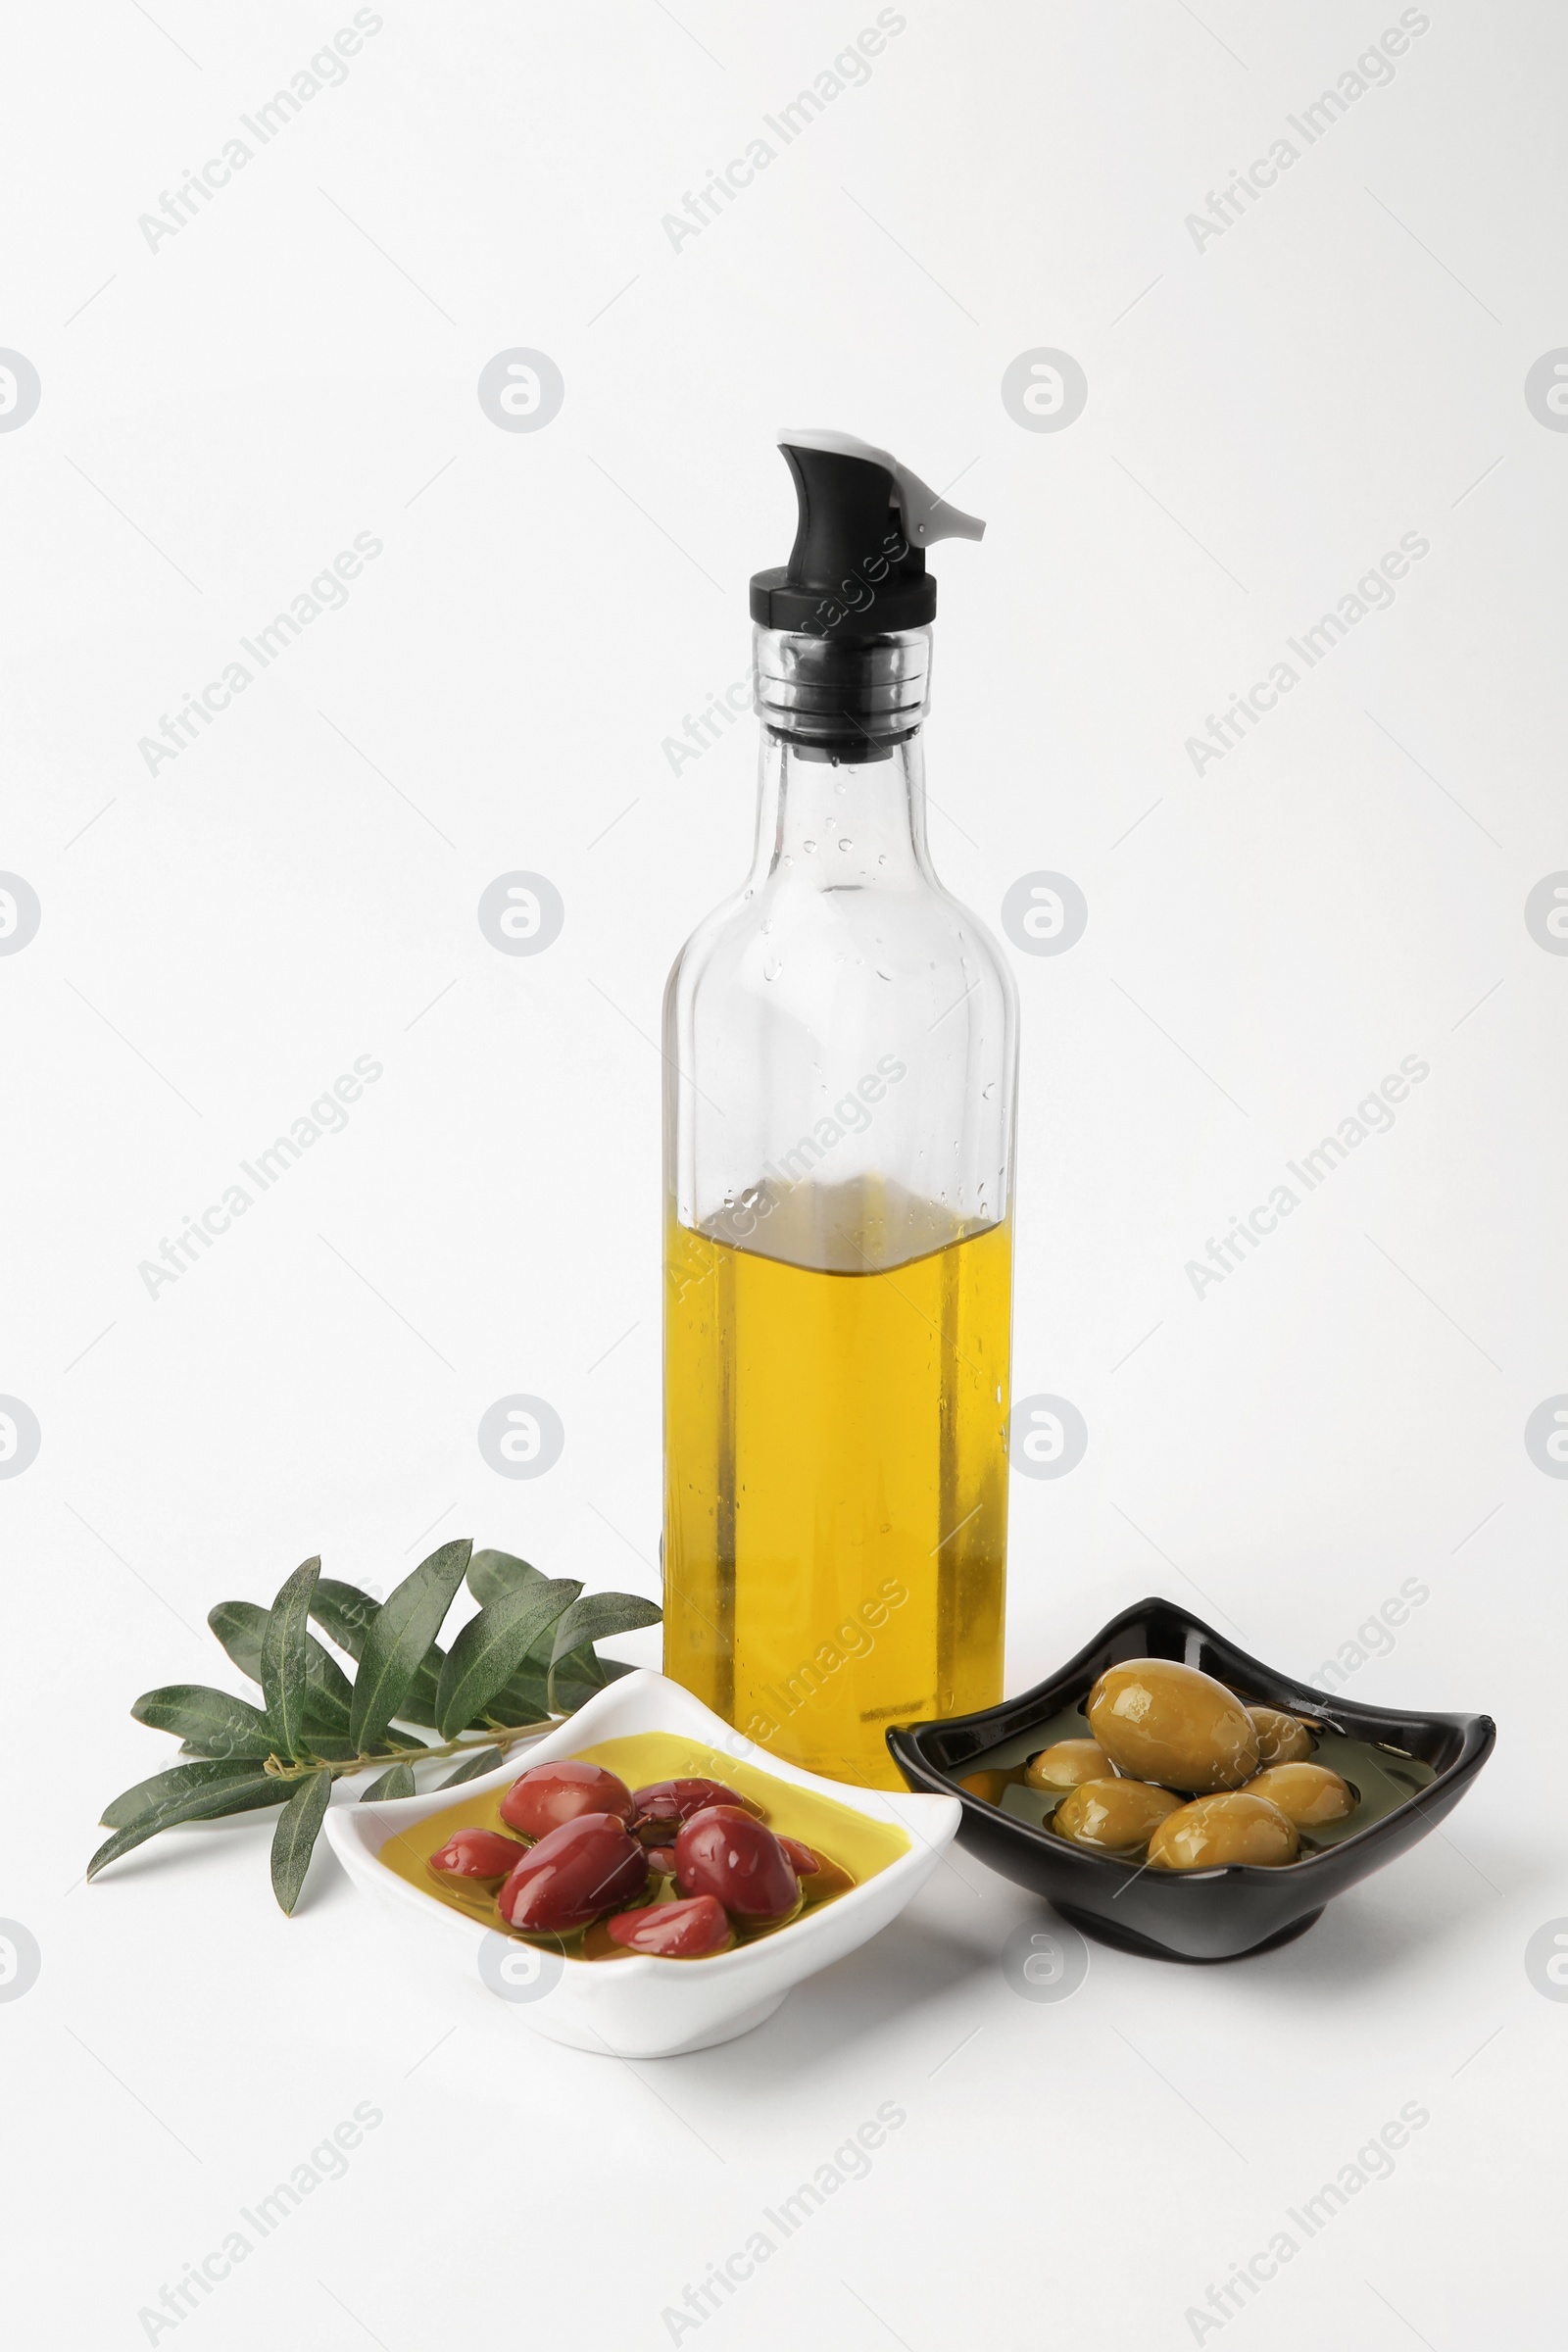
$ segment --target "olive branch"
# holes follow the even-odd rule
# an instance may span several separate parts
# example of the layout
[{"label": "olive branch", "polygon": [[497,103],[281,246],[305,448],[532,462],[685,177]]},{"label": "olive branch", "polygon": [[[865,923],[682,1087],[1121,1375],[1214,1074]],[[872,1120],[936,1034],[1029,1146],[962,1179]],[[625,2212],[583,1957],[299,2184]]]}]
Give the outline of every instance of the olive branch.
[{"label": "olive branch", "polygon": [[[135,1720],[179,1737],[185,1762],[159,1773],[115,1798],[100,1818],[111,1834],[87,1866],[87,1880],[166,1828],[281,1805],[271,1846],[271,1886],[286,1915],[298,1899],[335,1778],[385,1767],[360,1800],[405,1797],[415,1792],[414,1765],[459,1757],[458,1769],[435,1785],[453,1787],[492,1769],[517,1740],[546,1732],[630,1667],[596,1655],[596,1642],[659,1621],[661,1610],[633,1595],[608,1592],[584,1596],[580,1581],[548,1579],[526,1561],[464,1539],[438,1547],[380,1603],[353,1585],[322,1577],[318,1556],[287,1577],[270,1609],[242,1599],[221,1602],[209,1613],[209,1625],[232,1663],[262,1690],[262,1706],[214,1688],[178,1684],[145,1692],[130,1708]],[[480,1606],[445,1652],[435,1639],[464,1580]],[[352,1680],[310,1628],[312,1620],[357,1668]],[[428,1741],[409,1726],[440,1735]]]}]

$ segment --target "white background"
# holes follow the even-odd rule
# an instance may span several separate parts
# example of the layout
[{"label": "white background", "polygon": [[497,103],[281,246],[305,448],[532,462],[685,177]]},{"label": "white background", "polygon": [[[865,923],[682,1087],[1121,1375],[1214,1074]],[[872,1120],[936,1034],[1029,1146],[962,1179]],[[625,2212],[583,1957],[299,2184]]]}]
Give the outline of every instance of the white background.
[{"label": "white background", "polygon": [[[168,2340],[238,2347],[672,2341],[664,2312],[886,2100],[907,2114],[873,2165],[684,2343],[1180,2347],[1208,2290],[1409,2101],[1431,2121],[1217,2340],[1362,2352],[1557,2342],[1564,2008],[1526,1978],[1526,1941],[1568,1908],[1560,1820],[1564,1486],[1526,1455],[1526,1414],[1568,1385],[1561,1212],[1566,961],[1527,933],[1526,893],[1568,861],[1561,725],[1565,439],[1527,410],[1526,369],[1562,343],[1565,22],[1550,5],[1431,4],[1429,30],[1239,222],[1199,249],[1185,220],[1399,18],[1394,5],[928,5],[720,218],[674,250],[661,221],[875,19],[869,5],[391,6],[347,71],[156,251],[137,224],[351,18],[348,6],[62,5],[10,16],[0,146],[8,250],[0,336],[39,369],[38,413],[1,442],[7,673],[0,861],[39,894],[38,936],[3,960],[5,1286],[0,1385],[38,1416],[38,1459],[0,1486],[12,1809],[0,1904],[41,1946],[38,1984],[0,2011],[16,2340],[140,2344],[139,2313],[363,2100],[384,2123]],[[1163,1589],[1308,1677],[1408,1578],[1430,1595],[1348,1685],[1356,1697],[1495,1712],[1499,1750],[1451,1825],[1271,1957],[1206,1972],[1094,1951],[1087,1984],[1059,2006],[1016,1998],[997,1957],[1032,1901],[960,1852],[897,1927],[730,2048],[630,2069],[537,2040],[514,2012],[394,1947],[322,1851],[296,1918],[275,1911],[257,1828],[165,1838],[82,1889],[100,1805],[172,1754],[124,1711],[153,1683],[233,1678],[202,1624],[221,1596],[267,1598],[300,1558],[383,1589],[453,1534],[653,1595],[659,1522],[658,997],[676,947],[750,854],[751,721],[673,777],[662,742],[748,666],[747,575],[786,554],[794,512],[773,434],[786,419],[859,430],[991,520],[984,546],[945,547],[929,766],[943,876],[991,922],[1019,874],[1062,870],[1088,897],[1088,932],[1060,958],[1014,957],[1024,1005],[1014,1393],[1068,1396],[1091,1434],[1070,1477],[1013,1483],[1007,1688],[1037,1680],[1128,1599]],[[1184,743],[1409,531],[1432,552],[1243,745],[1197,776]],[[385,1065],[349,1119],[156,1299],[137,1268],[363,1054]],[[1240,1270],[1199,1298],[1183,1268],[1409,1054],[1431,1077]],[[136,746],[363,531],[385,550],[331,611],[155,777]],[[498,1479],[476,1449],[479,1413],[513,1390],[555,1403],[566,1449],[536,1485]],[[480,890],[514,867],[549,875],[567,914],[546,955],[503,957],[477,929]],[[512,345],[548,352],[567,391],[545,430],[501,432],[474,396],[482,365]],[[999,393],[1008,363],[1042,345],[1078,358],[1091,395],[1069,430],[1021,430]]]}]

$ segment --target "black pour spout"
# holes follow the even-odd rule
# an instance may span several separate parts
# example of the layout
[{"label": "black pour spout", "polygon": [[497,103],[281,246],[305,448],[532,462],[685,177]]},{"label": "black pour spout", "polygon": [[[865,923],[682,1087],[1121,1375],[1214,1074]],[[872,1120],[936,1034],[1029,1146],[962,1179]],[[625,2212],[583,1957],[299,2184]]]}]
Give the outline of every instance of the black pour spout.
[{"label": "black pour spout", "polygon": [[799,513],[796,538],[787,564],[756,573],[751,582],[750,615],[765,628],[831,637],[846,645],[931,623],[936,612],[936,580],[925,571],[926,547],[945,538],[981,539],[986,524],[952,506],[889,453],[835,430],[806,429],[780,432],[780,447],[796,483]]}]

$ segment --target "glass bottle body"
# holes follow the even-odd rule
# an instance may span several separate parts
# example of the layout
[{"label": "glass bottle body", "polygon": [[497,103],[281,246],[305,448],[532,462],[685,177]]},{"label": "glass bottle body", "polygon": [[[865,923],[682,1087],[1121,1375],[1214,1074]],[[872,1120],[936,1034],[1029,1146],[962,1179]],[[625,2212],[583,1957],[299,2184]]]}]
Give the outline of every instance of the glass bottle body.
[{"label": "glass bottle body", "polygon": [[1002,1690],[1011,1295],[1011,1183],[1017,1015],[1010,974],[987,932],[938,883],[927,854],[918,725],[873,760],[843,761],[769,730],[763,737],[756,858],[745,888],[701,924],[675,963],[665,997],[665,1670],[752,1739],[807,1768],[870,1785],[903,1786],[884,1745],[888,1723],[993,1704]]}]

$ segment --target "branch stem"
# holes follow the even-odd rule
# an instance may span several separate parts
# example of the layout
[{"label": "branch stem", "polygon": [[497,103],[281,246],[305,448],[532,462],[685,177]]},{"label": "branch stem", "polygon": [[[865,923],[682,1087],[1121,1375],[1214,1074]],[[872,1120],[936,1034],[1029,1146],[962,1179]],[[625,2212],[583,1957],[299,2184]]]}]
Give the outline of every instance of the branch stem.
[{"label": "branch stem", "polygon": [[341,1778],[378,1766],[383,1770],[400,1761],[412,1766],[471,1753],[493,1745],[504,1752],[518,1740],[546,1733],[567,1719],[558,1714],[520,1726],[495,1726],[429,1747],[367,1752],[343,1761],[324,1761],[311,1757],[289,1760],[270,1754],[263,1767],[269,1775],[291,1783],[324,1771]]}]

